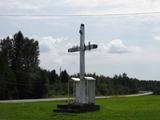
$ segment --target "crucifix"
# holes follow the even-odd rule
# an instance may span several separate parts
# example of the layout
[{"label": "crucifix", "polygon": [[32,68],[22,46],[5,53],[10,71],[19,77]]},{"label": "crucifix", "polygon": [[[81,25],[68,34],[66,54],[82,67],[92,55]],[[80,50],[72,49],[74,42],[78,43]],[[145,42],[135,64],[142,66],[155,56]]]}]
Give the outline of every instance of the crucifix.
[{"label": "crucifix", "polygon": [[[85,78],[85,51],[88,50],[95,49],[99,46],[95,44],[91,44],[89,41],[88,45],[85,45],[85,28],[84,24],[81,24],[79,34],[80,32],[80,46],[76,46],[68,49],[68,52],[78,52],[79,50],[80,54],[80,86],[79,99],[79,103],[81,104],[85,104],[87,103],[86,96],[87,96],[86,93],[87,95],[86,89],[87,91],[87,86]],[[94,90],[93,92],[95,92]]]},{"label": "crucifix", "polygon": [[[59,104],[57,105],[57,109],[53,110],[56,112],[69,112],[73,113],[90,112],[88,111],[92,112],[98,110],[100,110],[100,106],[95,104],[95,79],[92,77],[86,77],[85,74],[85,51],[88,50],[95,49],[99,46],[95,44],[91,44],[89,41],[88,45],[85,45],[85,28],[84,24],[81,24],[79,34],[80,32],[80,46],[75,46],[71,48],[68,49],[68,52],[80,52],[80,78],[78,78],[72,77],[71,80],[73,83],[73,92],[74,98],[75,98],[73,103],[63,104]],[[68,93],[69,91],[69,81],[68,83]]]}]

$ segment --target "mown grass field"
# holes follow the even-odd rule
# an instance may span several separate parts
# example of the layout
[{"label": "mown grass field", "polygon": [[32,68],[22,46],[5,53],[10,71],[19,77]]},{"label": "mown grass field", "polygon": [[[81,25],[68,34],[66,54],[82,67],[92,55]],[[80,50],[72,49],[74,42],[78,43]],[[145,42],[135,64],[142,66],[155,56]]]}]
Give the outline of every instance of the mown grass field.
[{"label": "mown grass field", "polygon": [[96,112],[85,113],[79,114],[67,114],[55,113],[52,111],[56,106],[57,103],[62,103],[60,102],[47,102],[27,103],[6,103],[0,104],[0,120],[160,120],[160,96],[156,96],[152,95],[150,96],[130,97],[116,97],[107,99],[103,99],[97,100],[97,104],[101,105],[101,110]]}]

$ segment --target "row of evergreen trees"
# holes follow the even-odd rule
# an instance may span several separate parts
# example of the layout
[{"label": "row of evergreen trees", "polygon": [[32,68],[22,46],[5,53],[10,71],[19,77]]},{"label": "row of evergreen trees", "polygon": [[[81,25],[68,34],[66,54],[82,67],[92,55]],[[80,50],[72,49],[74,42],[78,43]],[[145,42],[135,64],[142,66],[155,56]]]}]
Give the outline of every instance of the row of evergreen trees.
[{"label": "row of evergreen trees", "polygon": [[24,35],[20,32],[19,32],[13,36],[13,38],[8,37],[5,39],[1,40],[0,65],[0,98],[3,99],[23,98],[42,97],[47,93],[46,87],[44,83],[46,83],[48,79],[44,79],[45,75],[45,74],[44,70],[40,69],[39,66],[39,58],[38,60],[39,53],[39,49],[38,42],[32,39],[22,36]]},{"label": "row of evergreen trees", "polygon": [[0,99],[18,99],[35,98],[39,98],[62,94],[62,95],[66,94],[66,90],[63,89],[67,86],[64,84],[68,81],[69,77],[68,73],[64,70],[58,75],[55,70],[49,71],[43,69],[39,67],[39,48],[38,41],[24,37],[22,33],[19,30],[19,32],[15,34],[12,38],[10,37],[0,40]]},{"label": "row of evergreen trees", "polygon": [[[13,36],[13,38],[8,37],[0,41],[0,95],[0,99],[18,99],[35,98],[39,98],[52,96],[67,95],[67,88],[68,80],[69,80],[71,76],[69,76],[66,70],[62,71],[59,76],[55,70],[49,71],[43,69],[39,67],[39,47],[38,42],[33,39],[29,39],[29,38],[23,36],[23,35],[20,31]],[[96,78],[96,94],[99,95],[124,94],[136,93],[141,90],[145,90],[149,91],[151,90],[158,94],[160,90],[160,82],[156,81],[140,81],[136,79],[130,78],[125,73],[121,75],[116,75],[112,78],[94,74],[87,74],[87,76],[91,76],[95,78]],[[79,76],[77,75],[71,75],[74,76]]]}]

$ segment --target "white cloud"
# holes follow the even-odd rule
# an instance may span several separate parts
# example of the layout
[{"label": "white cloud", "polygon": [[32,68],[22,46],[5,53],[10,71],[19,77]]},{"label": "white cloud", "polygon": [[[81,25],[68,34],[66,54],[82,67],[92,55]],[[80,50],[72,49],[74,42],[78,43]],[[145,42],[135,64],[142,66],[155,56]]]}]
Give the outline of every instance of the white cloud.
[{"label": "white cloud", "polygon": [[136,46],[128,46],[123,43],[122,40],[118,39],[115,39],[111,41],[106,45],[102,44],[101,43],[103,49],[104,47],[105,51],[106,49],[108,53],[115,54],[121,54],[126,53],[135,52],[140,50],[140,47]]},{"label": "white cloud", "polygon": [[[69,54],[67,50],[70,45],[71,47],[73,43],[69,43],[68,40],[68,38],[61,37],[45,36],[46,37],[36,38],[39,40],[40,52],[40,66],[46,69],[57,69],[62,66],[69,66],[69,67],[73,65],[73,67],[76,63],[77,65],[77,61],[74,60],[77,59],[78,56],[75,56],[75,54]],[[74,55],[74,57],[71,56]]]},{"label": "white cloud", "polygon": [[5,0],[0,0],[0,8],[3,9],[1,8],[8,9],[38,9],[43,8],[43,7],[48,5],[51,1],[52,0],[44,0],[46,1],[42,0],[7,0],[3,1]]},{"label": "white cloud", "polygon": [[77,7],[79,7],[80,11],[77,13],[86,14],[96,14],[113,13],[126,13],[143,12],[160,11],[160,9],[159,4],[160,6],[160,1],[156,0],[77,0],[65,0],[65,2],[72,6]]},{"label": "white cloud", "polygon": [[[160,63],[160,58],[159,54],[160,50],[159,48],[149,47],[136,46],[130,45],[126,45],[120,40],[113,40],[107,44],[104,43],[98,44],[99,46],[96,53],[88,55],[86,55],[86,60],[87,64],[92,65],[90,66],[98,65],[96,66],[101,66],[103,69],[103,66],[108,66],[114,65],[112,66],[126,65],[131,66],[135,64],[136,65],[140,65],[144,64],[149,65],[153,64]],[[95,59],[95,55],[97,59],[98,57],[98,64],[97,64],[97,60],[93,60]],[[88,61],[90,62],[87,62]]]},{"label": "white cloud", "polygon": [[57,43],[58,44],[61,43],[63,40],[63,38],[55,38],[51,36],[44,36],[46,37],[39,38],[40,51],[43,53],[44,52],[48,52],[52,50],[53,50],[53,49]]},{"label": "white cloud", "polygon": [[[160,59],[159,55],[158,54],[159,49],[151,48],[143,48],[143,49],[137,46],[132,45],[124,44],[122,40],[118,39],[112,39],[108,44],[104,43],[98,44],[99,45],[98,49],[94,51],[90,51],[86,53],[86,70],[87,72],[91,72],[92,70],[98,72],[96,67],[99,67],[99,70],[103,68],[103,69],[107,66],[121,66],[126,65],[130,66],[135,64],[136,65],[147,64],[158,63]],[[58,70],[61,67],[66,69],[70,72],[73,73],[78,72],[79,62],[79,54],[76,54],[72,53],[72,54],[67,53],[67,49],[76,43],[71,43],[65,38],[59,38],[51,36],[45,36],[47,37],[43,37],[39,40],[40,44],[40,47],[44,45],[49,46],[47,47],[51,50],[47,52],[41,52],[40,57],[40,66],[49,70],[56,69]],[[121,54],[123,53],[129,53],[127,54]],[[101,50],[99,53],[99,49]],[[75,54],[74,55],[74,56],[71,55]]]},{"label": "white cloud", "polygon": [[[67,8],[67,10],[72,11],[73,11],[74,14],[76,11],[86,13],[92,13],[97,14],[95,13],[100,13],[102,14],[107,12],[108,13],[119,12],[117,13],[128,12],[135,12],[154,11],[159,11],[160,9],[159,4],[160,6],[160,1],[158,0],[62,0],[58,1],[52,0],[4,0],[0,0],[0,9],[40,9],[51,9],[59,7],[60,9],[63,7]],[[67,7],[65,6],[70,5]],[[62,11],[65,12],[67,11]]]},{"label": "white cloud", "polygon": [[52,69],[56,67],[55,65],[58,65],[62,63],[62,58],[60,54],[59,56],[59,51],[64,50],[60,48],[62,47],[60,47],[62,42],[64,42],[65,38],[59,38],[51,36],[45,36],[38,39],[39,40],[40,52],[40,66],[47,69]]},{"label": "white cloud", "polygon": [[[105,2],[105,0],[77,0],[79,1],[75,0],[65,0],[65,2],[72,5],[81,7],[81,6],[85,7],[89,6],[87,7],[94,7],[98,5],[102,2]],[[106,0],[106,1],[107,1],[108,0]]]},{"label": "white cloud", "polygon": [[107,46],[109,54],[110,53],[116,53],[121,54],[122,53],[126,53],[130,52],[128,48],[126,48],[128,47],[124,45],[120,39],[116,39],[111,41],[110,42]]},{"label": "white cloud", "polygon": [[154,38],[156,41],[160,41],[160,36],[154,36]]}]

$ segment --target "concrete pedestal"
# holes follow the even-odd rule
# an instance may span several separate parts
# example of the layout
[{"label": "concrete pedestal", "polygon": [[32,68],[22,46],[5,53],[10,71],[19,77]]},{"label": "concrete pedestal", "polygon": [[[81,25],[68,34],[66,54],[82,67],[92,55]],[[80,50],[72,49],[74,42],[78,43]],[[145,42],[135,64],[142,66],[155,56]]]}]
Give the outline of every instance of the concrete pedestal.
[{"label": "concrete pedestal", "polygon": [[100,110],[100,106],[99,105],[91,104],[65,104],[63,105],[57,105],[57,109],[55,110],[54,111],[54,112],[67,113],[80,113],[89,112],[93,112],[99,110]]}]

